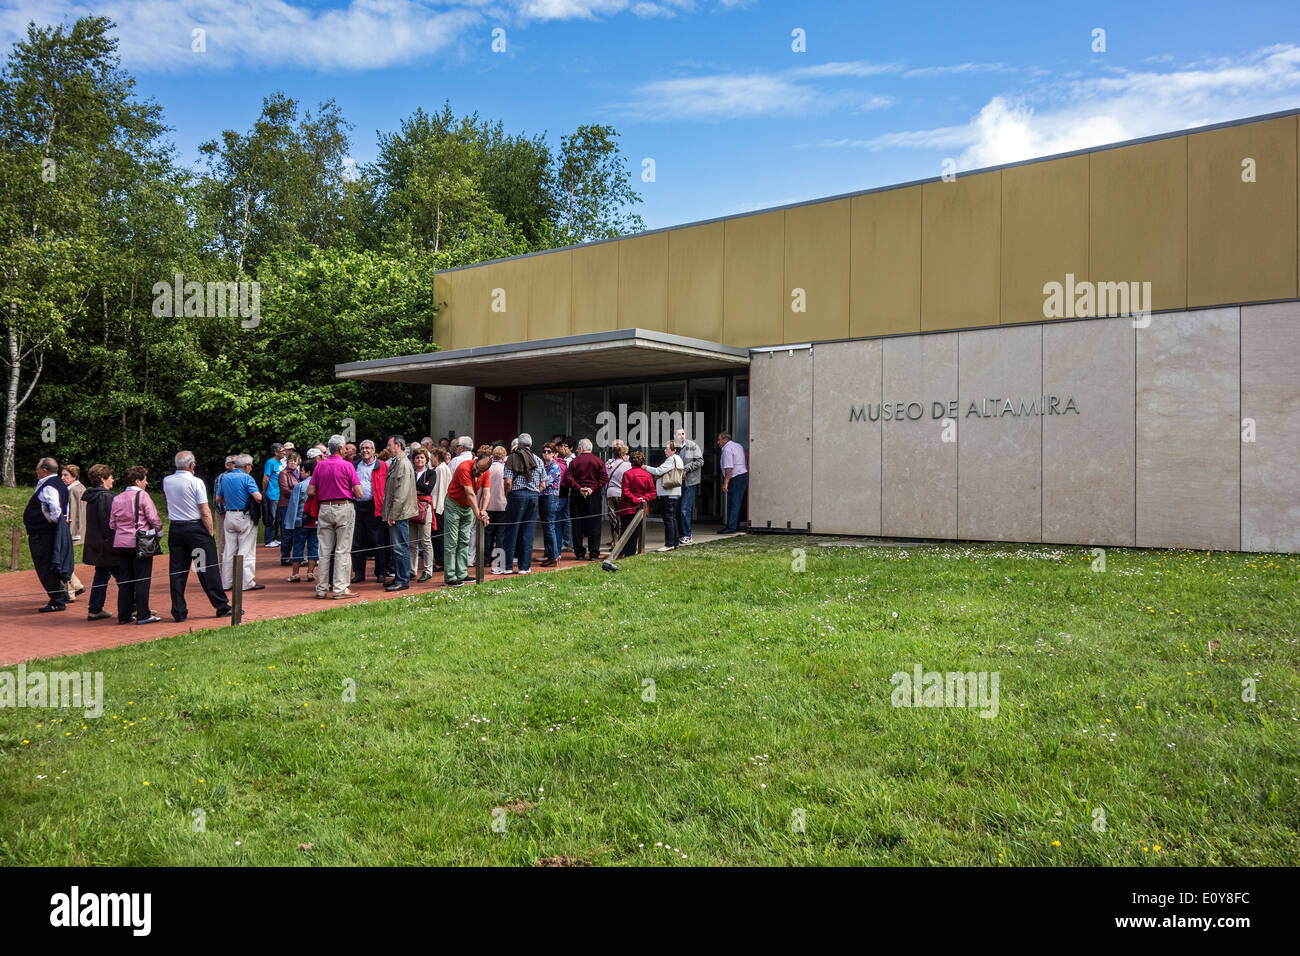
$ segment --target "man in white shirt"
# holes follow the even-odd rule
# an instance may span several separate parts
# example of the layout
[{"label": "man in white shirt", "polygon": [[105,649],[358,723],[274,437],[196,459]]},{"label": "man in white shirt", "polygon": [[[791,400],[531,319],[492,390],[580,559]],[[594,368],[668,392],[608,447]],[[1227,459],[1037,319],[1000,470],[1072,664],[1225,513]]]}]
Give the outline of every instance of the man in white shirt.
[{"label": "man in white shirt", "polygon": [[473,451],[473,441],[472,437],[466,436],[458,436],[452,446],[454,455],[449,464],[449,469],[454,473],[455,469],[464,461],[474,458]]},{"label": "man in white shirt", "polygon": [[721,451],[720,467],[723,473],[722,490],[726,497],[726,524],[715,532],[719,534],[735,534],[739,529],[739,518],[749,480],[747,462],[744,447],[739,443],[734,441],[729,433],[723,432],[718,435],[717,444]]},{"label": "man in white shirt", "polygon": [[[43,613],[66,610],[67,594],[64,582],[71,577],[71,538],[70,527],[64,519],[64,511],[69,495],[67,488],[59,478],[60,468],[55,458],[43,457],[36,466],[37,485],[23,513],[23,522],[27,535],[32,562],[42,586],[48,594],[47,603],[38,609]],[[66,541],[60,541],[60,536],[66,536]]]},{"label": "man in white shirt", "polygon": [[161,485],[170,521],[168,538],[171,615],[176,622],[184,621],[188,614],[185,593],[190,567],[193,562],[201,587],[219,617],[230,615],[232,610],[222,586],[218,556],[213,531],[213,521],[205,484],[195,474],[195,455],[185,449],[175,455],[176,472],[163,478]]}]

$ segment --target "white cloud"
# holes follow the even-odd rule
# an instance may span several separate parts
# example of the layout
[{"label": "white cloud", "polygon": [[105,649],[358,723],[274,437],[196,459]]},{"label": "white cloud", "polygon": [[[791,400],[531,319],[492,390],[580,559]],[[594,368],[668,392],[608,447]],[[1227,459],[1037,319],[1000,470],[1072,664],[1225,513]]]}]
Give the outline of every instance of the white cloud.
[{"label": "white cloud", "polygon": [[892,63],[872,63],[865,61],[840,61],[817,64],[806,67],[799,67],[787,71],[789,75],[810,78],[851,76],[852,77],[862,77],[899,72],[903,67]]},{"label": "white cloud", "polygon": [[818,64],[775,72],[723,73],[656,81],[635,88],[632,102],[618,104],[617,108],[637,118],[666,121],[686,119],[719,120],[767,115],[811,115],[838,108],[856,112],[888,108],[896,101],[891,96],[848,89],[826,89],[813,81],[828,78],[860,78],[898,72],[902,68],[895,64],[877,64],[864,61],[846,61]]},{"label": "white cloud", "polygon": [[1009,67],[1001,63],[980,63],[969,62],[952,65],[911,69],[902,74],[907,78],[924,78],[962,74],[997,72],[1013,72],[1014,68]]},{"label": "white cloud", "polygon": [[519,5],[519,14],[526,19],[542,20],[595,19],[600,16],[610,16],[621,12],[630,6],[630,0],[524,0]]},{"label": "white cloud", "polygon": [[[92,5],[68,0],[43,0],[38,4],[21,3],[5,11],[0,23],[0,39],[11,42],[25,34],[27,20],[55,24],[91,14],[107,16],[116,24],[122,63],[133,70],[165,72],[201,68],[288,66],[319,70],[380,68],[425,59],[447,48],[469,29],[484,22],[482,13],[468,4],[437,9],[415,0],[353,0],[344,7],[326,9],[278,0],[100,0]],[[192,30],[204,30],[205,52],[192,51]]]},{"label": "white cloud", "polygon": [[[322,70],[367,70],[428,61],[479,29],[484,47],[490,42],[489,27],[513,23],[602,18],[628,12],[641,17],[662,17],[695,11],[697,0],[350,0],[341,6],[326,8],[308,0],[6,0],[0,11],[0,44],[8,44],[25,36],[28,21],[46,24],[69,22],[83,15],[105,15],[116,23],[122,62],[131,70],[168,72],[198,68],[289,67]],[[191,50],[192,29],[205,30],[205,53]]]},{"label": "white cloud", "polygon": [[658,81],[644,85],[636,90],[637,100],[624,108],[644,119],[656,120],[745,118],[763,114],[807,112],[818,108],[818,91],[812,87],[794,82],[774,74],[753,73],[749,74],[725,74]]},{"label": "white cloud", "polygon": [[823,148],[960,150],[958,165],[964,169],[981,168],[1292,108],[1300,104],[1300,45],[1277,45],[1236,59],[1223,58],[1164,72],[1115,69],[1104,76],[1075,80],[1063,86],[992,97],[966,125],[891,132],[863,139],[824,140],[815,145]]}]

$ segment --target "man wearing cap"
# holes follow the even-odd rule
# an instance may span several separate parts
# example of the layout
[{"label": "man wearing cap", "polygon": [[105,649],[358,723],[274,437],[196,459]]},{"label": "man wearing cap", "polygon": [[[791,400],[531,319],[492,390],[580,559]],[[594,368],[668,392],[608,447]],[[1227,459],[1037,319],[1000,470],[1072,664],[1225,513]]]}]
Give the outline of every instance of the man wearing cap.
[{"label": "man wearing cap", "polygon": [[[216,476],[213,482],[212,491],[212,496],[215,503],[218,488],[224,475],[233,469],[236,455],[232,454],[226,456],[224,460],[224,471]],[[216,510],[218,514],[224,514],[224,506],[217,505]]]}]

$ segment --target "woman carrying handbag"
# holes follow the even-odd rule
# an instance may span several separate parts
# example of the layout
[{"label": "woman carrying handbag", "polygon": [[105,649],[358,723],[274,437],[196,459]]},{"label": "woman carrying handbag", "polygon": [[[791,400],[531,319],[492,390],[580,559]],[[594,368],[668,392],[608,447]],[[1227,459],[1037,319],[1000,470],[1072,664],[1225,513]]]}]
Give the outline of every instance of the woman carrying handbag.
[{"label": "woman carrying handbag", "polygon": [[[416,517],[409,519],[410,575],[420,583],[432,579],[435,558],[432,535],[436,525],[436,517],[433,505],[432,494],[436,475],[435,470],[429,467],[429,452],[421,446],[414,446],[411,455],[415,477],[415,487],[418,511]],[[417,575],[418,559],[423,554],[423,570]]]},{"label": "woman carrying handbag", "polygon": [[149,600],[153,558],[162,552],[160,535],[163,525],[155,505],[146,492],[147,471],[143,466],[135,465],[126,469],[124,490],[113,501],[109,522],[113,537],[113,549],[118,561],[118,624],[128,624],[133,621],[139,625],[155,623],[161,619],[150,611]]}]

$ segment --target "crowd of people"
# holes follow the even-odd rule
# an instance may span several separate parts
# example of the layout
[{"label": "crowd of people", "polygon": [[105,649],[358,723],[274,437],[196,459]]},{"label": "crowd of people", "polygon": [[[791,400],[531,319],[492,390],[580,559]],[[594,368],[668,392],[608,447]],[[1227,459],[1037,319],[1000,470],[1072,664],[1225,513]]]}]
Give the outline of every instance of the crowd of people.
[{"label": "crowd of people", "polygon": [[[484,559],[494,575],[531,574],[535,533],[542,525],[542,567],[555,566],[567,550],[579,561],[602,561],[602,538],[607,517],[611,553],[636,514],[653,503],[664,524],[663,552],[693,543],[693,515],[704,464],[703,450],[679,428],[658,465],[648,466],[644,453],[616,439],[606,460],[594,454],[591,439],[558,435],[535,450],[532,436],[523,432],[509,444],[475,445],[468,435],[409,445],[402,435],[391,435],[381,451],[369,440],[356,444],[339,435],[301,451],[292,443],[275,443],[256,481],[250,454],[231,454],[209,488],[196,474],[195,454],[180,450],[161,486],[170,522],[167,537],[171,618],[180,623],[189,615],[185,592],[191,569],[218,617],[231,615],[230,591],[258,591],[257,524],[262,523],[262,547],[276,550],[291,583],[312,583],[317,599],[347,599],[369,574],[386,591],[401,591],[441,573],[445,587],[464,586],[477,559],[476,526],[484,526]],[[115,470],[103,463],[92,466],[83,485],[80,468],[45,457],[36,466],[37,484],[23,516],[33,563],[49,599],[39,612],[60,612],[87,590],[75,573],[75,545],[82,544],[82,562],[94,568],[87,618],[147,626],[161,619],[149,605],[153,558],[161,553],[162,518],[148,492],[148,471],[138,464],[125,469],[122,491],[114,493]],[[727,502],[726,522],[717,534],[736,534],[749,475],[744,448],[723,431],[717,438]],[[626,535],[619,557],[639,551],[644,521]],[[116,615],[106,610],[109,583],[117,583]],[[242,579],[234,581],[238,556]]]}]

